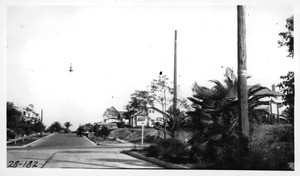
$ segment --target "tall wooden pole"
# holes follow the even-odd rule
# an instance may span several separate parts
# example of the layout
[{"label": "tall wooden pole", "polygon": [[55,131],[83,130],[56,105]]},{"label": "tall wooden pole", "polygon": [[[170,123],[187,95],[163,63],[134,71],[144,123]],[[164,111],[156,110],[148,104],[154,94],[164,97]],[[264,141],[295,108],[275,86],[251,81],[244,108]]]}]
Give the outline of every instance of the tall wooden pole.
[{"label": "tall wooden pole", "polygon": [[177,30],[175,30],[175,34],[174,47],[174,90],[173,105],[173,110],[175,114],[177,107]]},{"label": "tall wooden pole", "polygon": [[[237,7],[238,17],[237,15],[238,21],[238,90],[239,112],[239,130],[240,152],[240,159],[242,160],[242,157],[245,156],[248,148],[249,129],[248,110],[248,100],[247,79],[247,67],[246,60],[247,62],[246,43],[246,35],[245,14],[245,7],[241,5],[238,5]],[[242,161],[240,162],[242,165]]]}]

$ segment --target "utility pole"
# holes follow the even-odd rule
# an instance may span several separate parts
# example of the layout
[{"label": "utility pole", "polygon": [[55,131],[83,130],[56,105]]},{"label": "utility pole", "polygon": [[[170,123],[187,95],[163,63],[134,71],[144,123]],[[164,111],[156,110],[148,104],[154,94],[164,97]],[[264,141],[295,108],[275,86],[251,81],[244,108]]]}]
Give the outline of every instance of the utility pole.
[{"label": "utility pole", "polygon": [[177,107],[177,30],[175,30],[175,34],[174,47],[174,89],[173,104],[173,110],[175,114]]},{"label": "utility pole", "polygon": [[245,6],[239,5],[237,7],[238,16],[237,14],[238,24],[238,78],[238,90],[239,112],[239,143],[240,163],[243,164],[243,156],[246,156],[248,147],[249,129],[248,110],[248,106],[247,73],[247,65],[246,60],[247,62],[246,43],[246,35],[245,14]]}]

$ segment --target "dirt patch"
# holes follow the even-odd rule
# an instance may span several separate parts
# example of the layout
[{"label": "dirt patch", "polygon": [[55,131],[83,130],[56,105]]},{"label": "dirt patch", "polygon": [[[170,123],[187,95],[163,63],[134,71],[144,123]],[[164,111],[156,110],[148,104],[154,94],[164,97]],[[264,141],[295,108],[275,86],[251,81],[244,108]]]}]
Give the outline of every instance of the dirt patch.
[{"label": "dirt patch", "polygon": [[[142,129],[140,128],[120,128],[110,132],[112,133],[108,136],[111,138],[117,138],[133,143],[141,143],[142,135]],[[151,143],[155,140],[161,138],[163,138],[163,133],[160,131],[153,128],[145,128],[144,131],[144,143]]]},{"label": "dirt patch", "polygon": [[[140,128],[119,128],[110,132],[109,138],[117,138],[133,143],[141,143],[142,133],[142,129]],[[161,131],[154,128],[145,128],[144,131],[144,143],[148,143],[150,144],[154,142],[155,140],[164,138],[164,133]],[[190,139],[192,134],[191,132],[183,131],[179,131],[175,133],[177,139],[178,139],[183,142],[185,142],[189,139]],[[169,134],[167,134],[167,138],[170,138]]]}]

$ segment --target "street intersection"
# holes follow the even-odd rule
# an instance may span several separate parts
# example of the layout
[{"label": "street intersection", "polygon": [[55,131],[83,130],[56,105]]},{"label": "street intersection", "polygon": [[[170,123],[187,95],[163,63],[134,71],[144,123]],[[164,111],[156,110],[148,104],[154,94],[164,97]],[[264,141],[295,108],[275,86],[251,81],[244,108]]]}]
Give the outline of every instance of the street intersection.
[{"label": "street intersection", "polygon": [[95,169],[119,169],[123,168],[134,169],[157,169],[162,167],[121,153],[122,150],[128,150],[135,147],[133,144],[115,144],[97,145],[85,137],[76,137],[73,133],[63,134],[56,133],[51,136],[43,139],[38,142],[23,148],[7,148],[7,167],[10,168],[72,168]]}]

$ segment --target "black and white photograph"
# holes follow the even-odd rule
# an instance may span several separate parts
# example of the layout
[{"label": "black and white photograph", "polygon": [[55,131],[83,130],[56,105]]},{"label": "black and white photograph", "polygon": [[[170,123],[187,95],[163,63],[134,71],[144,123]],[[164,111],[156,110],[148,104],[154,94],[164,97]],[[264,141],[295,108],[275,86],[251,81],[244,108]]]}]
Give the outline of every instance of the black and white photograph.
[{"label": "black and white photograph", "polygon": [[236,2],[228,4],[205,1],[137,1],[133,0],[119,1],[33,1],[23,1],[1,2],[1,15],[6,15],[1,24],[1,106],[3,149],[2,163],[4,172],[8,175],[28,173],[52,175],[67,170],[81,175],[90,172],[105,176],[110,170],[118,173],[131,171],[134,176],[144,173],[180,171],[172,175],[185,174],[200,175],[210,171],[228,175],[235,172],[253,174],[259,172],[265,175],[296,175],[296,163],[295,149],[296,131],[295,78],[299,72],[299,59],[294,52],[294,21],[300,16],[296,1],[291,0],[274,3],[250,3]]}]

